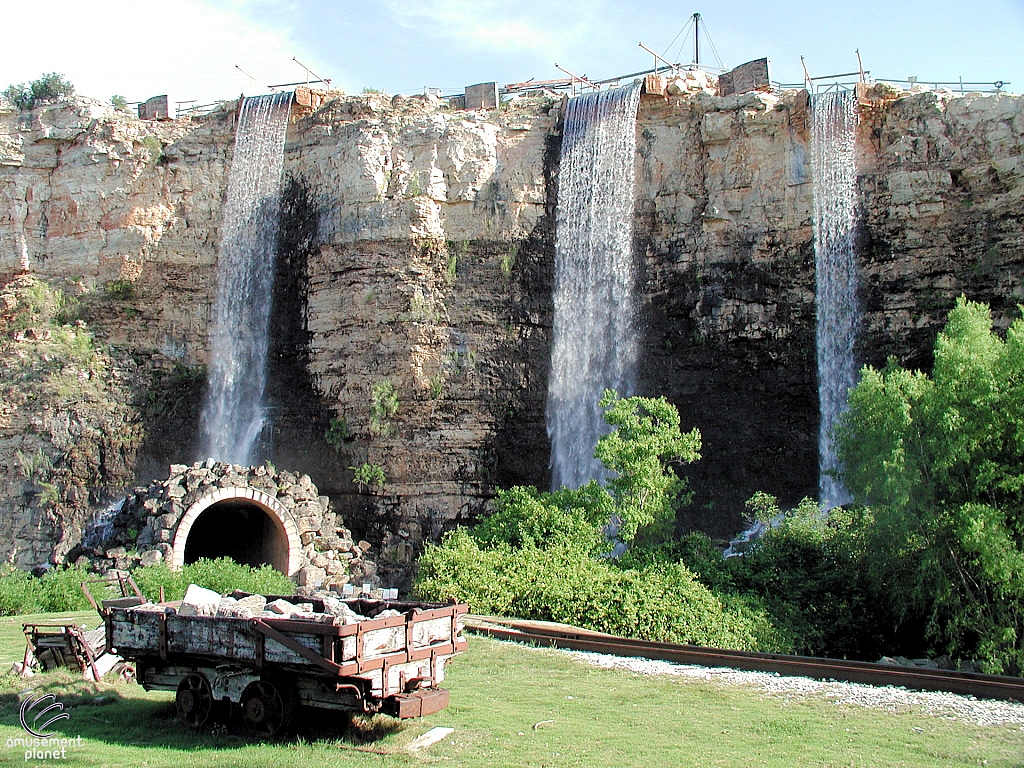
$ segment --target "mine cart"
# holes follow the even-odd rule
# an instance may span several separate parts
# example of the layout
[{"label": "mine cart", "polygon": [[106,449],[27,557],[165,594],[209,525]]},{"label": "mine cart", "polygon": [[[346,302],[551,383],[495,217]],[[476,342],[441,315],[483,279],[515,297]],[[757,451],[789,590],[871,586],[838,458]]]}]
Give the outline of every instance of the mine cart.
[{"label": "mine cart", "polygon": [[[267,596],[268,607],[282,603],[302,610],[271,618],[264,609],[252,617],[223,615],[223,609],[212,615],[189,615],[181,601],[140,605],[132,598],[104,602],[107,648],[136,663],[136,679],[147,690],[174,691],[177,713],[189,725],[200,726],[212,719],[225,716],[237,705],[246,724],[257,733],[270,736],[288,727],[298,705],[358,713],[382,712],[401,719],[431,714],[448,706],[448,691],[440,688],[447,660],[467,647],[462,632],[462,618],[469,606],[359,599],[345,600]],[[235,592],[239,607],[248,599],[262,597]]]}]

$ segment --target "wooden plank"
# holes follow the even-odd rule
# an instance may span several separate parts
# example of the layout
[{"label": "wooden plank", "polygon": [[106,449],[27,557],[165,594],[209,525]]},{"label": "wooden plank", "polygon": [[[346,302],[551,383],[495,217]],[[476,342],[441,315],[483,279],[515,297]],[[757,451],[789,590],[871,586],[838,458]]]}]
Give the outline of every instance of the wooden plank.
[{"label": "wooden plank", "polygon": [[276,642],[286,647],[302,657],[325,670],[334,674],[339,674],[340,666],[324,658],[309,648],[300,644],[294,639],[280,632],[262,620],[258,619],[253,621],[254,628]]}]

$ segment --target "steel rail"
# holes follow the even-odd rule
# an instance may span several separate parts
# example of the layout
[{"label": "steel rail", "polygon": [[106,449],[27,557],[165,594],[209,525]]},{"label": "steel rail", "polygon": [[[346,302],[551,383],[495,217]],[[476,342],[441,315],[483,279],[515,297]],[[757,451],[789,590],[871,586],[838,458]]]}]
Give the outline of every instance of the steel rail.
[{"label": "steel rail", "polygon": [[750,652],[624,638],[562,624],[491,617],[468,616],[466,624],[472,631],[499,639],[566,649],[668,661],[682,664],[730,668],[880,686],[900,686],[917,690],[946,692],[991,699],[1024,702],[1024,679],[1012,677],[824,658]]}]

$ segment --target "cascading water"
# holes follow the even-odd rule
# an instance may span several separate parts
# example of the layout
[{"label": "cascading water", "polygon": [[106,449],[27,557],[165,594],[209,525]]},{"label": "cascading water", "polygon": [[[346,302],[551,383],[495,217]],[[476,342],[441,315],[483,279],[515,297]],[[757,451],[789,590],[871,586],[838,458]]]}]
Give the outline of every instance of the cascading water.
[{"label": "cascading water", "polygon": [[857,223],[857,203],[855,145],[858,117],[856,95],[852,92],[831,92],[812,96],[812,158],[816,278],[817,356],[820,415],[819,442],[820,502],[826,510],[851,500],[840,480],[828,474],[839,467],[831,432],[847,407],[848,391],[856,384],[857,370],[854,358],[854,343],[860,320],[857,298],[857,273],[855,257],[855,242]]},{"label": "cascading water", "polygon": [[636,117],[640,94],[640,83],[576,97],[568,102],[564,122],[556,215],[553,346],[547,405],[547,429],[551,444],[552,487],[576,488],[604,474],[602,465],[592,454],[605,426],[598,403],[606,387],[625,395],[633,394],[638,347],[634,301],[636,273],[632,252],[632,221]]},{"label": "cascading water", "polygon": [[241,107],[223,217],[217,268],[217,291],[211,319],[207,393],[202,418],[204,456],[245,466],[253,463],[256,444],[267,422],[263,398],[266,380],[266,359],[285,139],[292,96],[291,92],[246,98]]}]

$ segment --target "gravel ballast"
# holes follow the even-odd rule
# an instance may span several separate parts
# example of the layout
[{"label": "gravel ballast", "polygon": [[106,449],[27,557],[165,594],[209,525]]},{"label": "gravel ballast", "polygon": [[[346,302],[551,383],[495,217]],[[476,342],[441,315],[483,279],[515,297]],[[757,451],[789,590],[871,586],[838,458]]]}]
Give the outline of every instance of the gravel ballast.
[{"label": "gravel ballast", "polygon": [[1024,704],[993,700],[982,700],[960,694],[915,691],[893,686],[876,687],[858,683],[823,681],[803,677],[785,676],[775,673],[743,671],[725,667],[707,667],[579,651],[555,651],[566,654],[580,662],[607,669],[620,669],[643,675],[669,675],[696,681],[714,681],[726,685],[741,685],[755,688],[769,695],[787,698],[814,696],[843,704],[882,709],[893,712],[914,711],[940,717],[988,726],[1001,725],[1019,725],[1024,732]]}]

